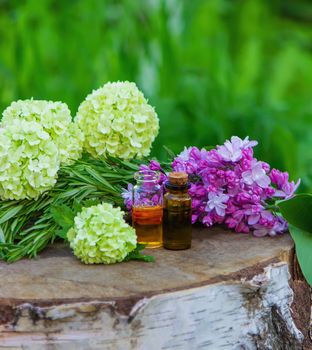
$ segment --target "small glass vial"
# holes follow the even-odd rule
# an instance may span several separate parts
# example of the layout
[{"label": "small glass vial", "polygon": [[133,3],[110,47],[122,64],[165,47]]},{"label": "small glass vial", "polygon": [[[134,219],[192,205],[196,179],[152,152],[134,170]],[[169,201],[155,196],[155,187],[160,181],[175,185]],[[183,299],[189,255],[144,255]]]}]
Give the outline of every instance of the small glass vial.
[{"label": "small glass vial", "polygon": [[137,183],[134,187],[133,193],[132,224],[136,231],[138,242],[139,243],[146,245],[146,248],[157,248],[162,246],[163,242],[162,226],[163,212],[163,192],[162,187],[159,185],[160,173],[150,170],[145,170],[135,173],[134,177]]},{"label": "small glass vial", "polygon": [[166,188],[167,192],[164,197],[163,231],[164,239],[164,248],[174,250],[179,250],[191,248],[192,231],[191,214],[191,198],[188,192],[189,185],[188,182],[188,175],[183,172],[173,172],[169,174],[166,184]]}]

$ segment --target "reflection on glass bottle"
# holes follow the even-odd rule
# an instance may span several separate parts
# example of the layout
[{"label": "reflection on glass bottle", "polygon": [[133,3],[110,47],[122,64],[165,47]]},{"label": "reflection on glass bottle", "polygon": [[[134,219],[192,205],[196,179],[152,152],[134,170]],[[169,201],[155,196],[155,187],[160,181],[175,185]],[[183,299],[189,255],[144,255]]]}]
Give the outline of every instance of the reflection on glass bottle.
[{"label": "reflection on glass bottle", "polygon": [[188,192],[189,185],[188,182],[188,175],[183,172],[173,172],[169,174],[168,180],[166,183],[166,188],[167,192],[164,197],[163,231],[164,239],[164,248],[174,250],[187,249],[191,247],[192,232],[191,217],[191,198]]},{"label": "reflection on glass bottle", "polygon": [[162,229],[163,207],[163,195],[161,186],[159,184],[159,173],[151,170],[146,170],[135,173],[134,177],[137,183],[134,187],[133,197],[132,220],[132,224],[136,231],[138,243],[145,244],[147,248],[156,248],[162,246]]}]

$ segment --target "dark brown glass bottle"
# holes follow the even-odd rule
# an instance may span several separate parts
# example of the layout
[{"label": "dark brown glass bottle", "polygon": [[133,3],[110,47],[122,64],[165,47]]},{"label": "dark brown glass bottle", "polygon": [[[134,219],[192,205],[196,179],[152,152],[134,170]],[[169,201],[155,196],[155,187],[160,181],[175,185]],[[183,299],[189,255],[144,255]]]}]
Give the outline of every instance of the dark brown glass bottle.
[{"label": "dark brown glass bottle", "polygon": [[191,247],[192,232],[191,217],[191,198],[188,192],[189,185],[188,184],[188,174],[181,172],[173,172],[169,174],[166,184],[166,188],[167,192],[164,197],[163,228],[163,245],[165,249],[178,250],[187,249]]}]

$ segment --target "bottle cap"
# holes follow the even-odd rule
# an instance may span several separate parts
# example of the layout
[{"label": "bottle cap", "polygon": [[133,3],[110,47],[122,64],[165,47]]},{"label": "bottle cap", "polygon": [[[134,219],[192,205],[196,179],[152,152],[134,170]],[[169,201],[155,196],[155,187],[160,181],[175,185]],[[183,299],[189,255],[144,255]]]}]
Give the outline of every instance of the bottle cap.
[{"label": "bottle cap", "polygon": [[187,185],[188,181],[188,174],[184,172],[171,172],[170,174],[169,172],[168,178],[171,185],[178,186],[183,186]]}]

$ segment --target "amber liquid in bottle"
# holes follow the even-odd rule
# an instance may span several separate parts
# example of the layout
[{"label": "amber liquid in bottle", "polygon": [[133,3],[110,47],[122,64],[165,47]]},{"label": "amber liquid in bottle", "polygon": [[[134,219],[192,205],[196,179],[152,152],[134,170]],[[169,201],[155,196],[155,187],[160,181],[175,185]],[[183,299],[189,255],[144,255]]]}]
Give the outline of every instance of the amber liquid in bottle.
[{"label": "amber liquid in bottle", "polygon": [[136,231],[138,242],[139,243],[146,245],[147,248],[155,248],[162,247],[163,241],[162,223],[163,215],[163,210],[162,206],[157,206],[153,207],[133,207],[132,212],[132,224]]},{"label": "amber liquid in bottle", "polygon": [[[167,192],[164,197],[163,229],[164,243],[164,248],[174,250],[179,250],[191,248],[192,233],[191,216],[191,198],[188,192],[187,175],[183,173],[171,173],[169,176],[169,182],[166,184]],[[180,185],[178,180],[184,181]],[[175,181],[178,183],[171,183],[171,181]],[[178,178],[174,179],[176,175]],[[178,177],[182,177],[182,180]]]}]

